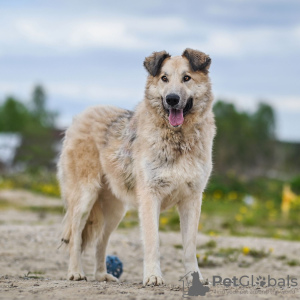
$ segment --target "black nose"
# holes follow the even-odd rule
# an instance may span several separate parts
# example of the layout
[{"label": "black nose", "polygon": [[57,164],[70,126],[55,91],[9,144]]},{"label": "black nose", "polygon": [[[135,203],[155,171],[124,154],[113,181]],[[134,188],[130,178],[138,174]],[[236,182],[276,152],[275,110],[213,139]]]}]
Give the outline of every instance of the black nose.
[{"label": "black nose", "polygon": [[166,100],[167,104],[168,104],[173,107],[174,106],[178,104],[179,103],[180,97],[178,95],[174,94],[170,94],[166,96]]}]

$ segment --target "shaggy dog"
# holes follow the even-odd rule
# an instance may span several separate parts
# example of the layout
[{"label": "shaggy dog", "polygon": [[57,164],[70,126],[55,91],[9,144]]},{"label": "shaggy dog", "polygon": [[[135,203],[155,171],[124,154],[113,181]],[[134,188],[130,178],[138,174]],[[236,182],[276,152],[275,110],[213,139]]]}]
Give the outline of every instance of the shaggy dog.
[{"label": "shaggy dog", "polygon": [[155,52],[144,60],[144,66],[149,73],[146,84],[144,100],[139,104],[134,112],[110,106],[99,106],[91,107],[75,118],[72,124],[66,132],[62,151],[58,165],[58,177],[66,210],[62,241],[68,244],[70,257],[68,279],[73,280],[86,279],[81,260],[81,254],[88,242],[95,241],[95,279],[99,281],[118,281],[115,277],[107,273],[105,260],[107,244],[111,234],[122,219],[128,207],[133,206],[138,208],[144,252],[144,285],[160,285],[164,283],[160,267],[159,238],[159,215],[161,211],[176,205],[179,211],[184,254],[185,272],[199,272],[196,256],[196,239],[203,193],[212,169],[212,149],[215,127],[212,105],[213,99],[208,71],[211,61],[208,55],[196,50],[186,49],[181,56],[172,57],[165,51]]}]

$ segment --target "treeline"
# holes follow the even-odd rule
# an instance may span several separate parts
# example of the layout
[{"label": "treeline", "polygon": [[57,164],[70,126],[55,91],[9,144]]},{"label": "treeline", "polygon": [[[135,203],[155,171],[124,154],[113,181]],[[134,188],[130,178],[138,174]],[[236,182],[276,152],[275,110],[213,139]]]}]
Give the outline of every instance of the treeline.
[{"label": "treeline", "polygon": [[238,111],[233,103],[227,103],[223,101],[217,101],[214,106],[214,111],[216,120],[217,134],[214,143],[214,164],[215,172],[219,174],[233,173],[249,177],[263,175],[267,174],[274,164],[275,146],[276,142],[275,129],[275,119],[274,112],[271,106],[264,103],[259,104],[257,110],[252,113]]},{"label": "treeline", "polygon": [[[261,102],[254,112],[239,111],[234,104],[223,101],[217,101],[214,106],[217,129],[217,134],[215,139],[213,156],[214,160],[214,176],[229,177],[236,177],[249,179],[261,176],[268,177],[277,177],[300,173],[300,167],[299,145],[277,142],[275,133],[276,121],[274,112],[271,106]],[[32,171],[42,169],[55,169],[55,161],[62,136],[56,126],[57,113],[50,111],[47,107],[45,90],[40,86],[36,86],[29,101],[25,103],[9,96],[0,106],[0,133],[18,133],[22,138],[22,143],[16,152],[14,164]]]},{"label": "treeline", "polygon": [[222,101],[217,101],[214,106],[214,111],[216,120],[217,134],[214,143],[214,174],[219,175],[227,175],[238,176],[245,179],[249,179],[259,177],[280,178],[285,180],[300,174],[300,143],[290,143],[277,140],[275,132],[276,124],[276,120],[274,111],[272,107],[265,103],[260,103],[254,112],[238,111],[234,104]]},{"label": "treeline", "polygon": [[46,169],[50,169],[54,167],[54,162],[56,155],[55,132],[55,124],[57,113],[50,111],[46,105],[46,95],[42,86],[36,86],[34,89],[30,99],[27,103],[20,101],[13,97],[8,97],[0,107],[0,133],[18,133],[21,139],[21,144],[16,150],[14,161],[13,163],[21,169],[26,169],[33,172],[43,168]]}]

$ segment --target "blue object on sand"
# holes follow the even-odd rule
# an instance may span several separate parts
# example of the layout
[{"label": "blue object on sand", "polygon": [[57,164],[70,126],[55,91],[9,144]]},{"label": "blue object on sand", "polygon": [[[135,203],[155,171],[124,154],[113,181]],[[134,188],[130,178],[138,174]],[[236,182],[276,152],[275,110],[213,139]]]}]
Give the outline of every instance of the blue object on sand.
[{"label": "blue object on sand", "polygon": [[107,255],[106,260],[107,273],[111,274],[117,278],[121,278],[120,277],[123,271],[123,265],[119,258],[116,256],[108,256]]}]

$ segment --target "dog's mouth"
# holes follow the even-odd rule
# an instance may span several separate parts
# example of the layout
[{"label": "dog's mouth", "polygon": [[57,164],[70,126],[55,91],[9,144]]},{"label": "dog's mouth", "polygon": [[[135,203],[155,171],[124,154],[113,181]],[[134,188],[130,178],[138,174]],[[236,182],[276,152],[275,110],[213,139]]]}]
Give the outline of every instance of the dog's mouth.
[{"label": "dog's mouth", "polygon": [[183,109],[173,109],[175,108],[167,109],[169,120],[170,125],[174,127],[178,127],[182,125],[184,121],[184,116],[192,109],[193,105],[193,98],[189,98],[186,105]]}]

